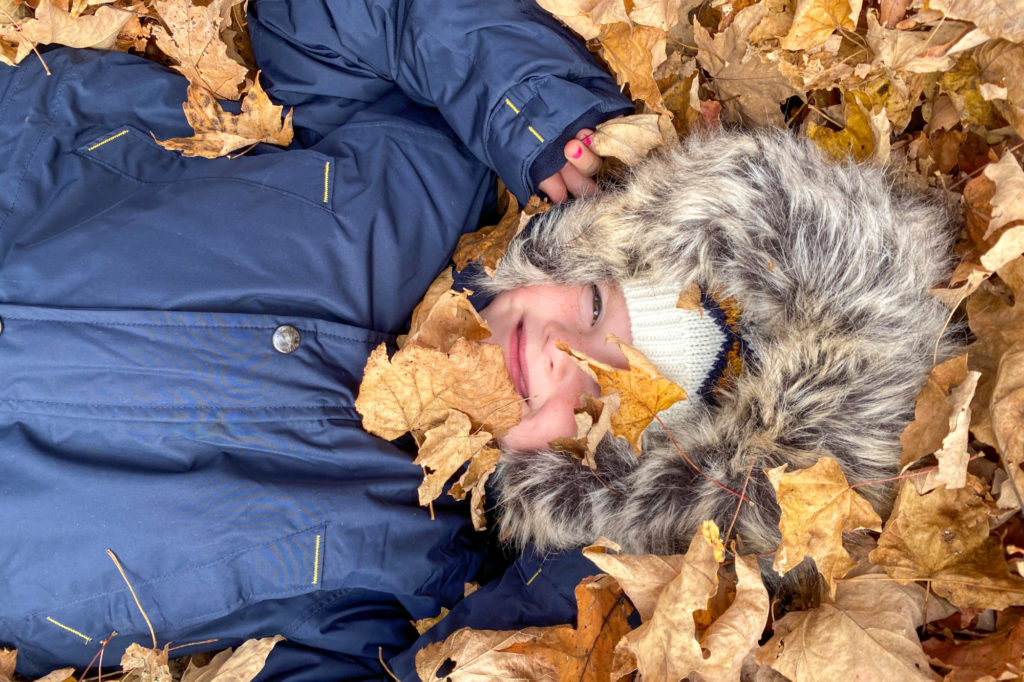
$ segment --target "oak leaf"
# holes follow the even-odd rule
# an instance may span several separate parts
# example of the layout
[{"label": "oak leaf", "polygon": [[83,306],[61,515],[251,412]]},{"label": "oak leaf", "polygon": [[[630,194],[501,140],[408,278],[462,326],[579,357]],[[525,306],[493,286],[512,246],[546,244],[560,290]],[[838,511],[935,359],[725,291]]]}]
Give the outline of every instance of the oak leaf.
[{"label": "oak leaf", "polygon": [[194,84],[189,84],[187,101],[183,105],[186,118],[195,132],[193,137],[156,140],[158,144],[168,149],[181,151],[184,156],[196,156],[211,158],[224,156],[236,150],[249,147],[262,142],[283,146],[290,144],[293,137],[291,109],[282,121],[283,106],[273,104],[260,86],[257,78],[241,103],[241,113],[236,115],[225,112],[210,91]]},{"label": "oak leaf", "polygon": [[853,31],[856,27],[861,8],[862,0],[797,0],[794,12],[794,17],[788,34],[781,39],[780,46],[786,50],[807,50],[823,45],[836,29],[841,28]]},{"label": "oak leaf", "polygon": [[809,611],[789,612],[774,623],[774,636],[756,652],[757,663],[771,667],[794,682],[816,682],[820,680],[892,680],[921,681],[939,679],[929,669],[929,662],[920,645],[915,628],[921,620],[921,608],[916,600],[894,583],[871,581],[840,584],[834,598]]},{"label": "oak leaf", "polygon": [[453,344],[449,352],[416,346],[406,347],[389,360],[385,344],[378,346],[369,356],[355,406],[363,418],[363,427],[368,431],[388,440],[393,440],[408,431],[421,434],[446,420],[450,409],[462,411],[469,416],[474,429],[483,429],[495,437],[501,437],[520,420],[521,400],[508,375],[500,346],[476,343],[461,339]]},{"label": "oak leaf", "polygon": [[711,77],[713,86],[726,114],[725,120],[734,123],[783,125],[784,121],[780,105],[791,96],[799,94],[781,73],[778,64],[763,60],[759,51],[749,43],[751,33],[765,17],[767,8],[762,2],[745,8],[738,13],[729,27],[712,37],[703,26],[694,23],[694,35],[698,50],[697,59]]},{"label": "oak leaf", "polygon": [[622,370],[593,359],[571,348],[563,342],[556,342],[556,347],[572,356],[584,371],[598,382],[603,397],[617,391],[620,395],[620,407],[611,417],[611,427],[614,435],[626,438],[632,445],[635,453],[640,454],[642,450],[641,441],[642,433],[655,418],[658,412],[665,410],[686,397],[685,390],[664,377],[641,352],[610,334],[607,342],[615,342],[626,357],[630,368]]},{"label": "oak leaf", "polygon": [[642,101],[655,111],[668,113],[653,74],[654,70],[667,58],[666,49],[667,32],[659,28],[625,23],[616,23],[603,27],[598,38],[601,48],[601,54],[614,74],[619,85],[628,85],[633,99]]},{"label": "oak leaf", "polygon": [[416,654],[416,668],[421,680],[437,680],[437,672],[449,659],[455,663],[444,677],[453,682],[472,680],[578,680],[592,682],[607,678],[607,673],[612,667],[614,646],[630,628],[626,618],[632,611],[614,580],[606,576],[584,579],[575,589],[578,611],[577,626],[532,627],[517,631],[474,631],[467,628],[460,629],[443,641],[423,648]]},{"label": "oak leaf", "polygon": [[650,114],[635,114],[616,118],[598,125],[591,137],[591,148],[597,155],[616,157],[629,166],[637,164],[653,149],[670,145],[677,140],[675,129],[670,118],[666,115]]},{"label": "oak leaf", "polygon": [[491,333],[487,324],[480,316],[467,298],[472,291],[455,292],[451,288],[454,283],[450,267],[437,276],[412,314],[409,334],[399,338],[397,343],[401,349],[412,344],[447,352],[456,341],[461,338],[477,341],[490,337]]},{"label": "oak leaf", "polygon": [[176,63],[173,68],[186,77],[190,83],[211,92],[218,99],[237,100],[240,96],[249,69],[231,56],[227,42],[222,37],[222,33],[230,27],[230,8],[243,0],[213,0],[207,5],[173,0],[155,0],[153,5],[163,24],[154,27],[152,31],[158,48]]},{"label": "oak leaf", "polygon": [[1024,579],[1011,575],[1000,542],[989,535],[989,511],[985,499],[985,486],[974,476],[968,474],[966,487],[951,491],[941,486],[924,495],[918,494],[913,485],[906,483],[902,486],[892,513],[878,541],[878,547],[870,553],[870,560],[884,568],[890,577],[900,581],[926,580],[933,592],[961,608],[1000,609],[1024,603]]},{"label": "oak leaf", "polygon": [[775,555],[773,569],[783,574],[796,567],[808,556],[813,559],[831,594],[835,594],[836,578],[840,578],[856,564],[842,545],[842,532],[860,529],[881,530],[881,520],[866,500],[850,488],[840,466],[834,459],[822,457],[810,468],[786,474],[786,465],[765,471],[775,491],[781,511],[779,525],[782,541]]},{"label": "oak leaf", "polygon": [[267,657],[277,643],[284,640],[282,635],[248,640],[233,650],[229,648],[217,653],[206,666],[194,667],[191,664],[181,678],[181,682],[248,682],[257,676],[263,669]]},{"label": "oak leaf", "polygon": [[131,12],[109,7],[101,7],[93,14],[75,18],[67,11],[59,7],[50,0],[40,0],[33,18],[7,24],[0,23],[0,38],[11,46],[16,45],[16,50],[12,56],[7,49],[0,51],[5,58],[0,60],[12,65],[19,63],[32,52],[34,46],[42,44],[56,44],[70,47],[106,49],[112,47],[121,27],[133,16]]}]

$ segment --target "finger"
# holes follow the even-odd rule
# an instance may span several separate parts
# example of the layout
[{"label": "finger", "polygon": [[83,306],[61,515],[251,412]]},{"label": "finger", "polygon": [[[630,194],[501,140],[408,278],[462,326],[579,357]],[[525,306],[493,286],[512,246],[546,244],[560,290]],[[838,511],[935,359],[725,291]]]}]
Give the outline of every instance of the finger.
[{"label": "finger", "polygon": [[568,192],[564,182],[558,173],[538,183],[538,189],[549,197],[552,203],[557,204],[564,203],[568,198]]},{"label": "finger", "polygon": [[602,160],[601,157],[588,148],[583,141],[574,139],[567,142],[564,148],[565,155],[570,164],[580,173],[585,176],[592,176],[596,174],[600,168]]},{"label": "finger", "polygon": [[575,135],[575,139],[583,141],[589,148],[591,144],[590,136],[594,135],[594,131],[588,128],[583,128]]},{"label": "finger", "polygon": [[568,165],[561,171],[561,176],[567,189],[573,196],[580,197],[589,196],[597,192],[597,187],[595,182],[589,177],[580,173],[573,165]]}]

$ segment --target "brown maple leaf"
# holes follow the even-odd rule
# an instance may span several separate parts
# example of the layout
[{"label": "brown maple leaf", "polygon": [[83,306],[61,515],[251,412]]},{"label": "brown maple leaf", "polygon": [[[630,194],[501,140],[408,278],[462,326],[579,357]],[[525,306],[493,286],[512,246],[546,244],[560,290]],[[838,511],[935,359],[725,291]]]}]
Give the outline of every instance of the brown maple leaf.
[{"label": "brown maple leaf", "polygon": [[521,213],[518,209],[518,202],[513,194],[506,189],[504,199],[507,203],[505,214],[497,224],[483,227],[476,231],[461,236],[452,257],[456,270],[461,271],[472,262],[479,260],[483,269],[489,276],[493,277],[498,264],[507,250],[512,239],[522,231],[533,216],[550,210],[551,204],[540,200],[536,195],[530,197],[528,203]]},{"label": "brown maple leaf", "polygon": [[443,641],[423,648],[416,654],[416,667],[421,679],[428,680],[437,679],[437,671],[450,660],[455,664],[444,676],[454,682],[479,679],[502,680],[577,680],[591,682],[605,680],[613,665],[613,652],[615,645],[630,628],[627,619],[632,610],[614,580],[606,576],[583,579],[575,589],[578,610],[577,626],[532,627],[517,631],[475,631],[468,628],[460,629]]},{"label": "brown maple leaf", "polygon": [[985,486],[974,476],[968,474],[966,487],[949,491],[943,485],[924,495],[919,495],[913,485],[904,483],[875,550],[870,553],[870,560],[885,569],[889,576],[901,581],[926,580],[933,592],[962,608],[1002,609],[1012,605],[1024,605],[1024,579],[1011,575],[1000,542],[990,536],[989,511],[985,499]]},{"label": "brown maple leaf", "polygon": [[184,156],[197,156],[211,158],[224,156],[236,150],[250,147],[261,142],[283,146],[290,144],[293,137],[291,110],[282,118],[283,107],[273,104],[260,86],[257,78],[241,103],[241,114],[235,115],[224,111],[211,92],[193,83],[188,87],[188,99],[183,106],[186,118],[195,132],[193,137],[156,140],[158,144],[168,149],[181,151]]},{"label": "brown maple leaf", "polygon": [[491,336],[487,323],[481,318],[468,299],[470,291],[456,292],[450,289],[454,283],[450,267],[444,271],[436,278],[412,313],[409,334],[398,338],[398,344],[401,349],[409,345],[417,345],[447,352],[460,337],[475,341],[481,340]]},{"label": "brown maple leaf", "polygon": [[495,437],[501,437],[520,420],[521,399],[515,390],[504,367],[503,352],[498,345],[474,343],[461,338],[446,352],[418,346],[409,346],[398,352],[389,361],[385,345],[381,344],[369,357],[355,406],[363,418],[363,428],[390,441],[409,431],[421,434],[446,420],[450,409],[460,410],[470,417],[474,430],[483,429]]},{"label": "brown maple leaf", "polygon": [[995,632],[980,638],[966,641],[962,640],[931,638],[922,643],[924,650],[933,661],[939,661],[942,667],[951,670],[943,682],[973,682],[977,680],[1015,680],[1020,678],[1024,656],[1024,620],[1019,612],[1012,611],[1000,616],[1000,622]]},{"label": "brown maple leaf", "polygon": [[221,34],[229,28],[231,7],[243,0],[216,0],[204,5],[174,0],[154,0],[154,7],[164,25],[154,26],[153,31],[157,47],[176,63],[174,68],[188,78],[189,82],[212,92],[216,98],[236,100],[240,97],[248,70],[246,66],[229,54],[229,46]]},{"label": "brown maple leaf", "polygon": [[611,427],[614,435],[626,438],[632,445],[635,453],[642,453],[641,438],[643,432],[659,412],[686,398],[685,390],[664,377],[641,352],[610,334],[607,342],[615,342],[624,354],[629,365],[628,369],[622,370],[593,359],[583,353],[573,350],[563,342],[556,342],[557,347],[574,358],[583,370],[598,382],[603,397],[617,391],[620,395],[620,407],[611,417]]},{"label": "brown maple leaf", "polygon": [[628,18],[624,4],[622,0],[538,0],[538,4],[588,41],[597,37],[604,25],[620,22],[627,22]]},{"label": "brown maple leaf", "polygon": [[822,45],[836,29],[855,30],[860,13],[862,0],[797,0],[793,20],[788,34],[782,39],[780,44],[783,49],[794,51],[799,50],[806,50]]},{"label": "brown maple leaf", "polygon": [[779,526],[782,537],[781,543],[775,554],[773,569],[783,574],[796,567],[807,557],[812,557],[831,594],[835,595],[836,581],[856,565],[842,545],[842,532],[860,529],[881,530],[881,520],[867,501],[850,488],[840,466],[834,459],[822,457],[811,468],[786,473],[786,465],[765,471],[775,491],[781,511]]},{"label": "brown maple leaf", "polygon": [[664,29],[621,22],[603,26],[598,39],[601,49],[601,54],[608,64],[620,85],[628,85],[633,98],[644,102],[655,111],[668,113],[653,74],[654,70],[667,58],[666,51],[667,34]]},{"label": "brown maple leaf", "polygon": [[485,500],[485,485],[490,476],[494,471],[501,454],[499,449],[488,445],[473,456],[465,473],[451,486],[450,495],[457,500],[463,500],[468,493],[471,497],[470,509],[472,521],[475,529],[483,531],[486,527],[484,504]]},{"label": "brown maple leaf", "polygon": [[[426,506],[442,494],[445,484],[459,469],[464,463],[472,459],[482,451],[492,439],[492,434],[481,430],[474,431],[469,417],[463,412],[453,409],[448,409],[445,421],[426,430],[420,443],[418,455],[413,463],[422,467],[424,471],[424,479],[418,490],[419,501],[421,505]],[[461,499],[465,496],[460,487],[461,496],[455,499]],[[491,468],[497,463],[495,459],[491,463]]]},{"label": "brown maple leaf", "polygon": [[930,671],[928,658],[922,650],[915,628],[919,624],[921,612],[917,601],[893,582],[846,582],[839,585],[834,599],[808,611],[789,612],[773,624],[774,635],[756,654],[757,662],[772,668],[794,682],[816,682],[820,680],[903,680],[917,682],[933,681],[937,677]]}]

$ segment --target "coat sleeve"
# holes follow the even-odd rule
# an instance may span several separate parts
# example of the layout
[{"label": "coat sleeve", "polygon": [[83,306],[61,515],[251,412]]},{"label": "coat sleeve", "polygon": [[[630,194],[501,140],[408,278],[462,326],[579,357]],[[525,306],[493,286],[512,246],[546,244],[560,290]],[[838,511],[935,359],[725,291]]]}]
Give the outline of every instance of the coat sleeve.
[{"label": "coat sleeve", "polygon": [[[373,103],[394,87],[418,105],[437,108],[450,127],[483,163],[495,170],[522,201],[540,181],[562,167],[561,146],[578,130],[633,110],[612,79],[596,64],[583,45],[530,0],[505,0],[483,3],[478,0],[316,0],[301,3],[284,0],[258,0],[250,12],[250,27],[254,48],[264,79],[278,100],[295,105],[330,99],[339,111],[354,102]],[[314,122],[322,136],[328,132],[325,120]]]}]

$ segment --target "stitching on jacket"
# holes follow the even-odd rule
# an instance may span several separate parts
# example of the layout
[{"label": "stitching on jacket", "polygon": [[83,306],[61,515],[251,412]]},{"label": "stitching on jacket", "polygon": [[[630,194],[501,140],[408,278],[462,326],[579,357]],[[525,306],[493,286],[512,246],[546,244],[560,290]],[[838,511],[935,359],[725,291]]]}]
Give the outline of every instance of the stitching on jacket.
[{"label": "stitching on jacket", "polygon": [[328,203],[329,195],[329,180],[330,162],[326,161],[324,169],[323,184],[323,203]]},{"label": "stitching on jacket", "polygon": [[537,132],[535,128],[531,125],[532,126],[528,126],[528,130],[541,142],[543,143],[545,141],[543,137]]},{"label": "stitching on jacket", "polygon": [[[71,324],[107,327],[150,327],[176,329],[231,329],[272,331],[281,325],[270,325],[266,326],[254,325],[208,324],[171,324],[136,322],[106,322],[87,320],[61,320],[27,317],[5,314],[4,319],[32,322],[60,324]],[[307,328],[295,327],[298,331],[308,333],[314,336],[324,336],[367,345],[379,345],[384,339],[371,340],[354,338],[339,334]]]},{"label": "stitching on jacket", "polygon": [[520,112],[520,110],[512,103],[508,97],[505,97],[504,101],[514,112],[517,116]]},{"label": "stitching on jacket", "polygon": [[[506,96],[504,99],[505,104],[513,111],[517,117],[520,113],[520,109],[516,107],[510,99]],[[532,125],[528,125],[527,128],[542,144],[545,140],[541,135]]]},{"label": "stitching on jacket", "polygon": [[313,563],[313,576],[311,584],[316,585],[319,581],[319,566],[322,535],[317,533],[315,540],[315,549]]},{"label": "stitching on jacket", "polygon": [[126,128],[115,134],[87,148],[87,151],[92,151],[120,137],[129,133],[129,130]]},{"label": "stitching on jacket", "polygon": [[527,587],[540,575],[543,569],[541,566],[525,583]]},{"label": "stitching on jacket", "polygon": [[79,637],[85,640],[86,643],[91,643],[92,638],[72,628],[57,621],[48,615],[45,620]]}]

